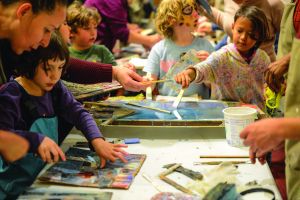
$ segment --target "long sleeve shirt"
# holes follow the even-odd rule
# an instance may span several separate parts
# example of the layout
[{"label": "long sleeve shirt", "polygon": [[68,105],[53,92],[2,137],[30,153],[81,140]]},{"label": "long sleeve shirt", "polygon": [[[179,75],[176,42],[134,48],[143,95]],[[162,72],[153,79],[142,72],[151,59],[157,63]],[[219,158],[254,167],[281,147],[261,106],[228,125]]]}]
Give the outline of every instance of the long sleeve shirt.
[{"label": "long sleeve shirt", "polygon": [[128,20],[128,5],[127,0],[100,0],[102,1],[96,0],[86,0],[84,4],[89,7],[95,7],[101,15],[102,19],[100,23],[97,28],[97,40],[99,40],[101,44],[105,45],[111,52],[118,38],[122,42],[127,43],[129,36],[129,30],[127,26]]},{"label": "long sleeve shirt", "polygon": [[192,67],[196,70],[196,77],[194,82],[199,83],[206,81],[211,83],[212,90],[211,99],[234,101],[242,101],[240,102],[255,104],[264,110],[264,72],[270,63],[270,60],[268,56],[263,50],[257,49],[250,62],[251,63],[246,62],[244,58],[239,53],[232,43],[213,53],[204,61]]},{"label": "long sleeve shirt", "polygon": [[[93,118],[83,107],[79,102],[75,100],[72,94],[67,90],[60,80],[55,86],[56,93],[47,92],[42,96],[30,96],[30,100],[37,106],[38,115],[45,117],[55,115],[74,125],[77,129],[82,131],[86,138],[90,141],[95,138],[103,137]],[[22,97],[24,93],[22,92],[23,88],[15,81],[11,81],[1,86],[0,91],[0,130],[8,130],[18,134],[26,138],[30,143],[30,152],[36,152],[39,145],[44,137],[42,133],[37,133],[29,131],[27,122],[22,111]],[[58,102],[54,104],[52,96],[54,94],[59,95]]]}]

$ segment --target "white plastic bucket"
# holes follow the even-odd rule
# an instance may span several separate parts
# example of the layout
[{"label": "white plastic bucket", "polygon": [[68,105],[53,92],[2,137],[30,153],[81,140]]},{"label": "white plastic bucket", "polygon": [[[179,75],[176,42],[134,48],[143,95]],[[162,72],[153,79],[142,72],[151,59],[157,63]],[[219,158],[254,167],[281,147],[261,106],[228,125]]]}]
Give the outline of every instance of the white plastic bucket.
[{"label": "white plastic bucket", "polygon": [[257,119],[257,113],[256,109],[248,107],[231,107],[223,109],[225,124],[226,139],[229,145],[237,147],[241,147],[244,146],[243,143],[242,139],[240,139],[240,133],[245,127],[251,123],[256,119]]}]

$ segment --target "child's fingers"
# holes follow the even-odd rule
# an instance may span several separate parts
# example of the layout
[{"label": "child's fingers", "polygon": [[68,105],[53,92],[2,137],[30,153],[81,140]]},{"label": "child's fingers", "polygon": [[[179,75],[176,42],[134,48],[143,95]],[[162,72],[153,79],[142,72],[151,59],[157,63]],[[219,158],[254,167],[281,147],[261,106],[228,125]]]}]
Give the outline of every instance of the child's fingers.
[{"label": "child's fingers", "polygon": [[57,150],[58,151],[59,157],[60,157],[62,161],[66,161],[66,158],[64,153],[59,146]]},{"label": "child's fingers", "polygon": [[122,162],[127,163],[128,162],[121,153],[117,153],[115,152],[114,154],[115,158],[119,158]]},{"label": "child's fingers", "polygon": [[115,144],[112,146],[120,148],[127,148],[129,146],[125,144]]},{"label": "child's fingers", "polygon": [[106,159],[104,157],[100,157],[101,159],[100,158],[101,161],[100,168],[104,168],[106,164]]},{"label": "child's fingers", "polygon": [[114,150],[117,152],[121,153],[123,155],[128,155],[128,153],[121,148],[115,148]]},{"label": "child's fingers", "polygon": [[59,159],[58,152],[55,146],[53,147],[52,147],[50,151],[52,155],[51,159],[52,157],[54,162],[58,162]]},{"label": "child's fingers", "polygon": [[46,156],[44,152],[42,151],[43,152],[39,152],[39,155],[44,162],[46,162]]},{"label": "child's fingers", "polygon": [[45,152],[46,162],[48,163],[52,163],[52,161],[51,154],[49,150],[46,150]]}]

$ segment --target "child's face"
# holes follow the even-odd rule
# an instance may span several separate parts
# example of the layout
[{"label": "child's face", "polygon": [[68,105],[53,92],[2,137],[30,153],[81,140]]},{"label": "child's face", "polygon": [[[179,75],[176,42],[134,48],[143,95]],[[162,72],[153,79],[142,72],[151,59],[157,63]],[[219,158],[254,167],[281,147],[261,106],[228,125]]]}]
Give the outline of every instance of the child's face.
[{"label": "child's face", "polygon": [[77,28],[77,31],[78,32],[70,34],[72,35],[72,45],[74,45],[79,50],[84,50],[90,48],[94,43],[97,37],[97,24],[93,19],[88,26],[83,28]]},{"label": "child's face", "polygon": [[49,43],[51,33],[63,23],[66,17],[66,6],[58,6],[51,14],[44,12],[42,12],[36,15],[32,14],[31,5],[27,3],[24,3],[19,5],[17,12],[17,20],[11,23],[12,31],[10,35],[10,39],[12,48],[17,54],[21,54],[25,51],[30,51],[39,47],[40,46],[46,47]]},{"label": "child's face", "polygon": [[36,71],[33,80],[34,84],[36,85],[38,89],[40,89],[42,93],[46,92],[51,91],[56,83],[60,80],[62,74],[64,63],[65,65],[65,60],[62,61],[58,59],[52,59],[48,61],[48,65],[44,68],[43,64],[39,64],[39,65],[36,69]]},{"label": "child's face", "polygon": [[247,54],[250,49],[255,45],[257,41],[253,38],[257,38],[257,33],[253,33],[252,30],[252,25],[251,21],[244,17],[239,17],[233,25],[232,27],[233,37],[233,42],[236,46],[238,50],[241,54]]},{"label": "child's face", "polygon": [[186,1],[185,5],[183,6],[182,13],[182,19],[180,19],[179,24],[180,26],[185,25],[192,28],[196,28],[198,24],[198,21],[199,15],[196,9],[196,5],[195,5],[194,1]]}]

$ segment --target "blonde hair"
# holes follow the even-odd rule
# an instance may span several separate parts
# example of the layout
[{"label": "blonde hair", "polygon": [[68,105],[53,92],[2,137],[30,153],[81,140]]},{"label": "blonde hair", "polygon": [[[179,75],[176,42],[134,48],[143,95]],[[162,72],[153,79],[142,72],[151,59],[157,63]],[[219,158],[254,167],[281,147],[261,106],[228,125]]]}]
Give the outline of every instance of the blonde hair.
[{"label": "blonde hair", "polygon": [[74,1],[68,8],[67,13],[67,23],[71,28],[71,32],[75,33],[77,32],[77,28],[84,28],[90,25],[91,20],[93,20],[98,24],[100,23],[101,19],[101,17],[96,8],[90,7],[85,7],[82,3],[78,1]]},{"label": "blonde hair", "polygon": [[[162,0],[159,4],[157,10],[155,21],[156,28],[158,32],[167,38],[171,38],[172,39],[174,34],[173,25],[172,21],[179,22],[177,21],[183,20],[183,16],[182,11],[186,2],[190,1],[188,0]],[[195,1],[191,0],[191,3]]]}]

